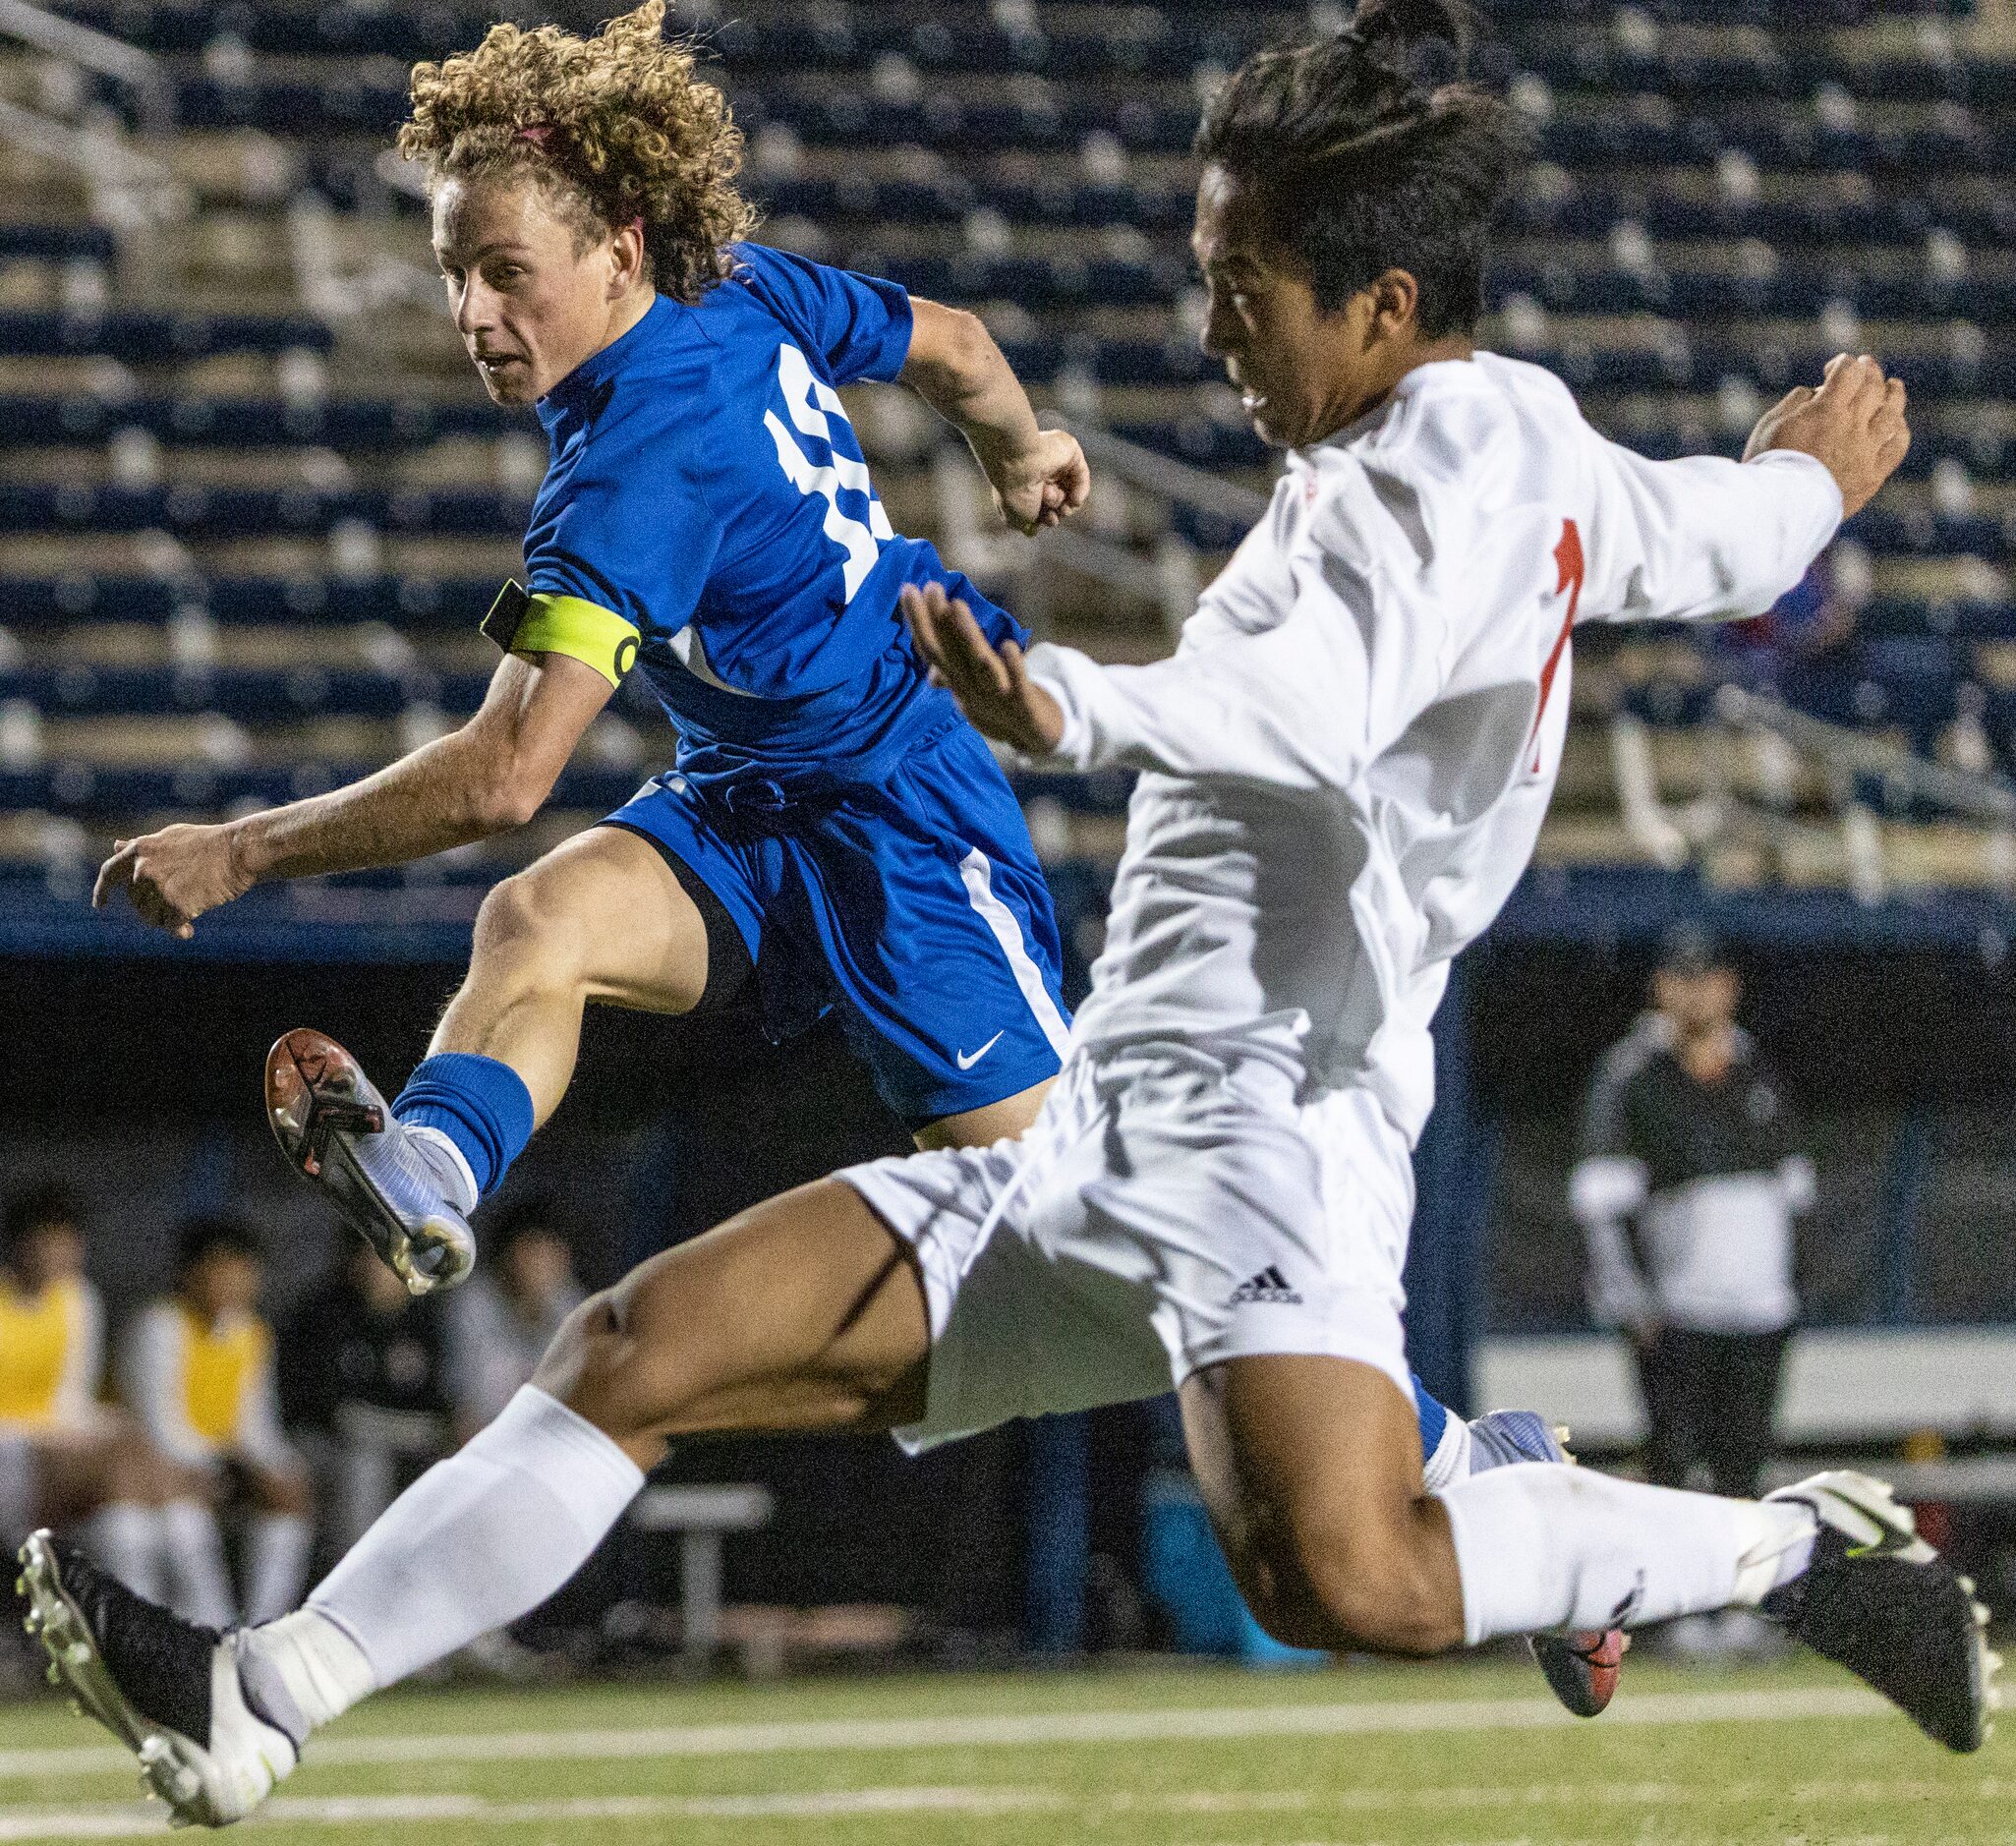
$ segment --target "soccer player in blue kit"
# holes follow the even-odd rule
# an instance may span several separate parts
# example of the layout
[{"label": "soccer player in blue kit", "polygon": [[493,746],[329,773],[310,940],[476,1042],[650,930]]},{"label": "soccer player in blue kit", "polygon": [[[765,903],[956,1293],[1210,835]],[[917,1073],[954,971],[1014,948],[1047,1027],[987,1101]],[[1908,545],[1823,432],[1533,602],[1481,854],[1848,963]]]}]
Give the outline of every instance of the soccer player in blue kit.
[{"label": "soccer player in blue kit", "polygon": [[[1022,1132],[1058,1070],[1066,1036],[1057,921],[1018,805],[990,749],[920,663],[897,606],[903,587],[936,584],[973,609],[990,641],[1028,644],[1027,632],[922,543],[893,533],[835,387],[860,379],[902,380],[963,432],[1008,522],[1031,534],[1081,506],[1090,481],[1075,439],[1039,429],[1024,392],[977,317],[745,240],[754,217],[734,187],[740,141],[720,91],[697,76],[689,48],[663,40],[658,0],[591,37],[498,25],[475,52],[416,67],[401,151],[425,164],[433,190],[433,241],[458,333],[495,402],[536,408],[552,453],[525,537],[526,588],[508,585],[483,626],[505,653],[482,709],[459,729],[348,787],[217,826],[176,825],[120,845],[100,873],[95,902],[124,888],[143,917],[178,935],[257,882],[405,862],[528,821],[626,673],[643,672],[680,734],[674,765],[623,807],[495,889],[481,907],[470,969],[422,1062],[389,1107],[347,1052],[317,1031],[289,1032],[267,1062],[267,1113],[284,1149],[417,1293],[458,1281],[476,1257],[468,1216],[565,1094],[590,1001],[677,1015],[718,1006],[753,981],[769,1030],[780,1037],[836,1009],[851,1047],[921,1147],[985,1145]],[[1430,1482],[1501,1461],[1559,1459],[1549,1431],[1525,1413],[1465,1422],[1418,1392]],[[1599,1708],[1615,1677],[1610,1653],[1543,1662],[1569,1703]]]},{"label": "soccer player in blue kit", "polygon": [[[421,1064],[389,1110],[327,1040],[293,1033],[274,1050],[275,1125],[411,1287],[453,1282],[474,1257],[466,1217],[564,1095],[589,1001],[677,1015],[717,1006],[754,980],[769,1030],[779,1038],[835,1008],[884,1099],[925,1145],[991,1143],[1030,1121],[1066,1039],[1058,927],[1018,804],[987,746],[919,664],[896,606],[902,586],[937,581],[972,603],[999,638],[1027,633],[923,544],[894,534],[835,388],[858,379],[903,380],[964,433],[1009,523],[1031,533],[1083,503],[1089,476],[1074,438],[1039,429],[1022,388],[977,317],[744,239],[754,217],[734,187],[740,141],[725,103],[649,5],[594,37],[498,26],[475,52],[417,69],[402,147],[433,181],[433,242],[458,332],[494,401],[536,409],[551,449],[524,541],[527,589],[507,585],[484,626],[505,653],[483,708],[459,730],[349,787],[218,826],[170,828],[121,846],[100,877],[99,902],[124,884],[142,914],[185,936],[200,915],[259,881],[406,861],[529,820],[623,677],[641,671],[679,732],[674,764],[622,808],[491,892],[478,920],[471,967]],[[292,1126],[309,1080],[337,1105]]]}]

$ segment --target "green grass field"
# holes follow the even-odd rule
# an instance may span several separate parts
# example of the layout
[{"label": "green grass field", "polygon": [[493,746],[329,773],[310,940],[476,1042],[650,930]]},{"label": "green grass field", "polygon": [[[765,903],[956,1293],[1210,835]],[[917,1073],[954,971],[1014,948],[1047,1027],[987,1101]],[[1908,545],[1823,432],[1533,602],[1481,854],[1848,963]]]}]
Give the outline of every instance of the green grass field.
[{"label": "green grass field", "polygon": [[[2016,1745],[1999,1738],[1971,1759],[1948,1757],[1842,1677],[1811,1664],[1734,1674],[1682,1673],[1635,1661],[1614,1711],[1591,1724],[1566,1719],[1530,1670],[1509,1664],[1368,1668],[1265,1677],[1205,1669],[826,1680],[780,1685],[408,1695],[378,1700],[324,1735],[249,1837],[322,1846],[396,1840],[418,1846],[666,1845],[1000,1846],[1276,1846],[1613,1842],[1814,1842],[1937,1846],[2016,1838]],[[126,1759],[53,1701],[0,1708],[0,1842],[144,1838],[163,1832],[160,1811],[140,1807]]]}]

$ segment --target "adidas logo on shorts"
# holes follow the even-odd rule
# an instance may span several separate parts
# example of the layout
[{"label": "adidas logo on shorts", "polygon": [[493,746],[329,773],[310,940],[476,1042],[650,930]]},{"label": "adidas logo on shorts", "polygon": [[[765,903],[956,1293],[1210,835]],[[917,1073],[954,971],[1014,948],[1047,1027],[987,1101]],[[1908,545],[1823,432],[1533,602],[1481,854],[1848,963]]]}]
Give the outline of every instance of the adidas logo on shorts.
[{"label": "adidas logo on shorts", "polygon": [[1256,1303],[1277,1304],[1301,1304],[1303,1297],[1292,1288],[1278,1266],[1270,1265],[1237,1289],[1228,1302],[1229,1306]]}]

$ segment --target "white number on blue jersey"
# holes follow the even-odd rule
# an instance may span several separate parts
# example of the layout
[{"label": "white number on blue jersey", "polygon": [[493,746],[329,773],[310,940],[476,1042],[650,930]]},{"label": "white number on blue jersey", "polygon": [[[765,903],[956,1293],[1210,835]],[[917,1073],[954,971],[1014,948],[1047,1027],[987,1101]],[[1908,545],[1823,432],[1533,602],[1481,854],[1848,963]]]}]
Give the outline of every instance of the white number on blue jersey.
[{"label": "white number on blue jersey", "polygon": [[[859,449],[837,392],[814,375],[802,351],[787,342],[778,348],[778,378],[791,423],[802,433],[826,443],[832,455],[831,464],[816,464],[774,411],[765,410],[765,423],[775,441],[779,465],[802,494],[823,496],[829,504],[822,526],[826,536],[843,548],[844,603],[849,603],[874,567],[879,554],[879,542],[895,537],[883,506],[876,496],[865,461],[842,452],[829,419],[835,420],[854,447]],[[842,512],[837,497],[844,490],[866,496],[866,520]]]}]

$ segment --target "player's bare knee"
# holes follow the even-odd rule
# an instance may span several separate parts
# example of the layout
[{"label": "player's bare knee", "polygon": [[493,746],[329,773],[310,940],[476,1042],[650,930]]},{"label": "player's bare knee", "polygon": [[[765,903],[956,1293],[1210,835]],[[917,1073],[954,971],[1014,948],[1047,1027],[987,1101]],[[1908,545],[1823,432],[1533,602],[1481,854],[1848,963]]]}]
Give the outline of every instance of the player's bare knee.
[{"label": "player's bare knee", "polygon": [[551,887],[554,881],[537,865],[504,880],[492,888],[480,906],[476,925],[474,961],[488,978],[507,977],[532,986],[565,984],[575,980],[579,936],[567,907]]},{"label": "player's bare knee", "polygon": [[122,1425],[107,1439],[96,1455],[101,1491],[106,1500],[157,1504],[182,1496],[189,1487],[188,1473],[151,1446],[136,1429]]},{"label": "player's bare knee", "polygon": [[532,1382],[620,1442],[644,1433],[661,1421],[664,1411],[661,1356],[654,1356],[635,1322],[623,1284],[590,1297],[567,1317],[543,1357]]},{"label": "player's bare knee", "polygon": [[305,1472],[290,1469],[260,1469],[254,1471],[251,1482],[254,1504],[263,1513],[300,1518],[310,1517],[313,1510],[312,1494]]},{"label": "player's bare knee", "polygon": [[569,1313],[548,1345],[531,1380],[533,1385],[595,1420],[587,1402],[605,1394],[616,1356],[612,1349],[617,1329],[611,1291],[605,1290],[589,1297]]}]

